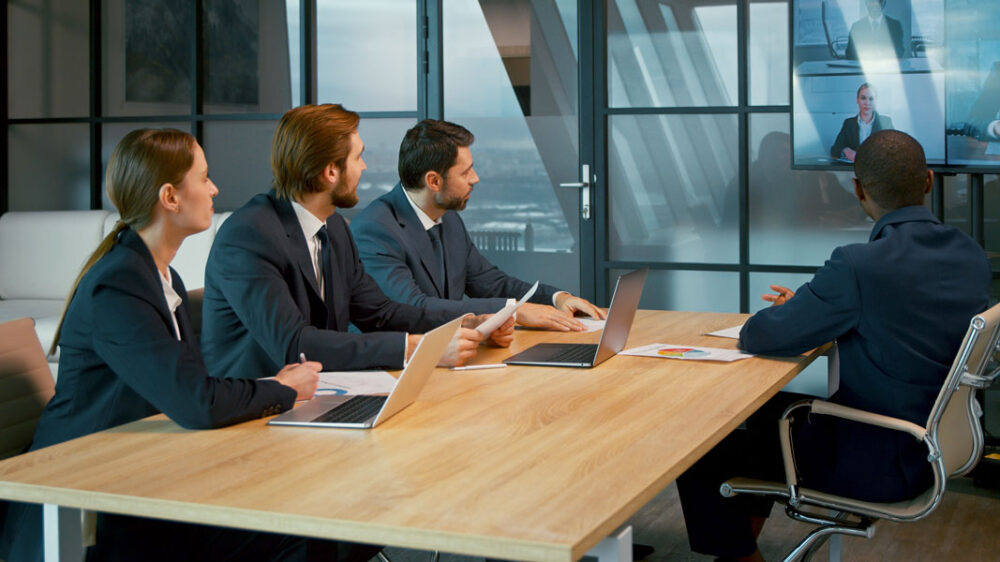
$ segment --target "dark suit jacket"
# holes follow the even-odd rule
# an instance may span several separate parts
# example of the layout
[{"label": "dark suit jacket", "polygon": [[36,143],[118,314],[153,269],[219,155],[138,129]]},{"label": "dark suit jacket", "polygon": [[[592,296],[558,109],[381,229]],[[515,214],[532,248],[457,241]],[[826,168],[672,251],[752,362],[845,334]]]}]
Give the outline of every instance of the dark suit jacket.
[{"label": "dark suit jacket", "polygon": [[[442,218],[442,241],[445,253],[447,292],[437,274],[436,261],[430,238],[410,204],[401,185],[397,184],[393,190],[375,200],[350,223],[356,240],[360,256],[367,270],[387,295],[394,300],[437,311],[448,311],[454,315],[466,313],[494,313],[504,306],[508,298],[520,299],[532,285],[510,276],[500,270],[481,255],[470,239],[464,223],[456,211],[446,211]],[[531,301],[550,305],[557,288],[540,284]]]},{"label": "dark suit jacket", "polygon": [[[840,386],[832,401],[924,425],[972,317],[988,307],[990,267],[981,246],[955,228],[943,225],[923,206],[900,208],[884,216],[875,224],[868,243],[838,247],[823,267],[786,304],[765,309],[752,316],[741,331],[740,348],[755,354],[793,356],[836,338],[840,355]],[[875,495],[900,483],[915,495],[929,485],[925,446],[905,434],[847,423],[835,428],[831,455],[837,465],[832,472],[845,487],[834,492],[869,490]],[[858,456],[874,461],[858,464]]]},{"label": "dark suit jacket", "polygon": [[[206,363],[214,375],[242,378],[255,378],[273,375],[282,365],[298,362],[300,353],[323,364],[325,370],[353,370],[373,368],[402,368],[405,351],[404,331],[425,332],[457,316],[439,311],[428,311],[390,301],[363,269],[348,227],[341,215],[333,214],[326,223],[334,261],[333,282],[335,290],[328,298],[332,313],[320,296],[303,232],[290,202],[277,198],[273,192],[257,195],[222,224],[216,236],[207,262],[203,312],[202,344]],[[327,330],[327,315],[334,314],[335,329]],[[364,334],[348,333],[349,322],[358,327]]]},{"label": "dark suit jacket", "polygon": [[882,27],[878,31],[873,31],[868,17],[864,17],[853,24],[850,30],[848,44],[845,54],[846,59],[859,60],[860,56],[869,57],[882,57],[893,56],[900,58],[906,55],[903,43],[903,27],[899,20],[883,15]]},{"label": "dark suit jacket", "polygon": [[[844,120],[842,127],[835,140],[830,150],[831,157],[838,158],[844,157],[842,152],[844,148],[849,148],[856,151],[861,143],[860,142],[859,126],[856,115]],[[891,130],[895,128],[890,118],[875,111],[872,127],[872,133],[884,130]]]},{"label": "dark suit jacket", "polygon": [[[176,309],[182,340],[177,340],[155,263],[143,240],[130,228],[122,233],[119,242],[84,276],[67,311],[60,338],[59,374],[54,395],[47,405],[36,428],[32,450],[45,447],[162,412],[181,425],[190,428],[218,427],[285,411],[295,403],[296,391],[275,381],[224,380],[208,376],[191,329],[185,303]],[[11,504],[2,542],[14,541],[5,560],[41,560],[41,509],[37,505]],[[179,275],[171,269],[173,287],[186,303],[187,295]]]}]

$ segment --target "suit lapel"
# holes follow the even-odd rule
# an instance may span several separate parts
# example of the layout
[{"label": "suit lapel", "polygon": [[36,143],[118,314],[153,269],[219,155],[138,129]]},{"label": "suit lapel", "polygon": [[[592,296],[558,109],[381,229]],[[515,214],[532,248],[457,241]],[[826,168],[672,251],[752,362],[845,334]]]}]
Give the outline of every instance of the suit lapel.
[{"label": "suit lapel", "polygon": [[330,268],[323,273],[328,281],[326,284],[326,302],[328,313],[332,322],[328,320],[328,327],[332,327],[340,331],[346,331],[347,326],[342,324],[338,311],[344,309],[340,302],[346,291],[338,290],[346,286],[341,265],[341,252],[334,240],[348,234],[339,215],[333,214],[326,220],[327,240],[330,251]]},{"label": "suit lapel", "polygon": [[[430,278],[437,292],[437,297],[444,298],[445,293],[444,286],[445,280],[439,278],[437,271],[437,260],[428,234],[411,206],[408,198],[401,185],[398,183],[390,195],[390,200],[399,225],[403,232],[403,239],[414,246],[427,276]],[[442,241],[445,246],[445,252],[447,255],[447,244],[444,240],[446,236],[442,225]],[[446,264],[448,263],[446,255]]]},{"label": "suit lapel", "polygon": [[[170,311],[163,293],[159,272],[152,256],[144,241],[139,236],[137,232],[130,228],[122,232],[119,243],[140,255],[148,268],[148,272],[151,276],[153,285],[158,289],[158,298],[155,298],[157,310],[165,324],[169,327],[170,333],[174,333],[173,317]],[[173,277],[172,282],[176,292],[177,281]],[[181,330],[182,338],[186,336],[182,326]],[[175,276],[176,272],[172,270],[171,275]],[[177,320],[180,325],[180,313]]]},{"label": "suit lapel", "polygon": [[308,251],[308,247],[301,226],[289,201],[277,198],[272,190],[268,195],[275,209],[289,243],[288,248],[290,258],[296,265],[317,299],[321,299],[318,283],[313,267],[313,263]]}]

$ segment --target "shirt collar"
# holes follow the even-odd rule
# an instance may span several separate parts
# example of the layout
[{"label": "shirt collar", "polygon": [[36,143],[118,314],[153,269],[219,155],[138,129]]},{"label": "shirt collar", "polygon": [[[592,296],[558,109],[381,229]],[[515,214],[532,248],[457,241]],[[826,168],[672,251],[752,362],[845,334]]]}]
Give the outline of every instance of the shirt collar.
[{"label": "shirt collar", "polygon": [[176,311],[182,301],[181,297],[177,293],[172,286],[172,282],[170,273],[168,268],[166,275],[158,271],[158,275],[160,279],[165,299],[174,322],[175,329],[178,329],[177,338],[180,339],[179,329],[176,318]]},{"label": "shirt collar", "polygon": [[436,221],[430,218],[413,200],[407,190],[403,187],[403,191],[406,196],[408,201],[413,209],[425,230],[429,230],[436,225],[441,224],[441,218],[438,218]]},{"label": "shirt collar", "polygon": [[296,201],[292,200],[291,204],[304,234],[307,240],[315,237],[318,231],[323,227],[325,223],[319,219],[309,211]]},{"label": "shirt collar", "polygon": [[931,212],[926,206],[920,205],[901,207],[886,214],[877,221],[872,230],[869,241],[873,241],[881,237],[882,231],[889,225],[907,222],[928,222],[940,224],[940,222]]},{"label": "shirt collar", "polygon": [[879,27],[882,23],[884,18],[884,14],[880,14],[879,18],[874,18],[868,17],[869,21],[872,26],[879,25]]}]

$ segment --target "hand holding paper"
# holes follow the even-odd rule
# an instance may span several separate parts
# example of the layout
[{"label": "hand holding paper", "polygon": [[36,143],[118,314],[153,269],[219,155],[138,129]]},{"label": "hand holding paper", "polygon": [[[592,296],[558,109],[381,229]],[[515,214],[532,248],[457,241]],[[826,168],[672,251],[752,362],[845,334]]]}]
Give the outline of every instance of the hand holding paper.
[{"label": "hand holding paper", "polygon": [[519,308],[533,296],[538,287],[538,281],[536,281],[533,286],[529,289],[521,299],[512,305],[506,306],[475,328],[480,332],[484,338],[489,337],[493,332],[497,328],[504,324],[514,313]]}]

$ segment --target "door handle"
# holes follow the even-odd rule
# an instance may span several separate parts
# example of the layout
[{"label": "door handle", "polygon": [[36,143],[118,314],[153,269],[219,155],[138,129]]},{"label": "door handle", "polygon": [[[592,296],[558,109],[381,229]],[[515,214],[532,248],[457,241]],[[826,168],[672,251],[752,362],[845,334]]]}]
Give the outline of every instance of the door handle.
[{"label": "door handle", "polygon": [[560,183],[559,186],[565,188],[577,188],[581,190],[581,217],[585,220],[590,220],[590,190],[592,178],[591,177],[589,164],[583,164],[581,167],[581,182],[568,182]]}]

